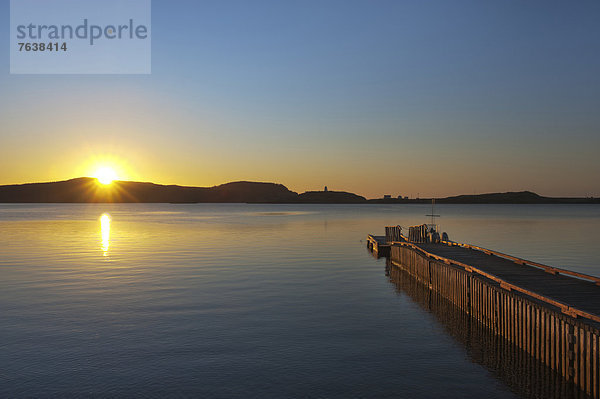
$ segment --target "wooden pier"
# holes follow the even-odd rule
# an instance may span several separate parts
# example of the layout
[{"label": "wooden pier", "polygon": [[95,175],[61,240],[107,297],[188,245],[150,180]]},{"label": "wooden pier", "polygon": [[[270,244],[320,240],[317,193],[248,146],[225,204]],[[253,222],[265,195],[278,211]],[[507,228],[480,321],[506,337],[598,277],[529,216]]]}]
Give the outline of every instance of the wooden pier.
[{"label": "wooden pier", "polygon": [[514,344],[503,338],[473,318],[439,293],[422,284],[406,271],[391,265],[388,260],[386,267],[386,275],[399,293],[408,298],[429,314],[433,316],[435,320],[452,339],[462,347],[470,360],[486,368],[493,377],[501,381],[520,397],[527,398],[562,399],[589,399],[588,395],[566,380],[558,373]]},{"label": "wooden pier", "polygon": [[433,243],[422,237],[412,243],[399,233],[399,226],[386,227],[386,237],[368,235],[367,240],[369,249],[389,247],[389,263],[413,277],[418,283],[442,296],[467,315],[494,334],[521,349],[561,376],[564,380],[591,397],[600,398],[600,293],[599,278],[529,261],[495,251],[470,245],[444,241]]}]

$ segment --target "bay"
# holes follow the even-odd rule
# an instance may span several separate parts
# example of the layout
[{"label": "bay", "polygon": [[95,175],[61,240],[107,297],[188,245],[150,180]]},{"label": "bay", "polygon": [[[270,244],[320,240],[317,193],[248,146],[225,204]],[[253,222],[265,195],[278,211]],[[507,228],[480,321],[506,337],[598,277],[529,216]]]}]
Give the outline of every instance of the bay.
[{"label": "bay", "polygon": [[[448,327],[387,277],[385,259],[375,259],[366,251],[366,233],[382,234],[385,224],[406,226],[428,222],[429,205],[274,205],[218,204],[0,204],[0,397],[168,397],[487,397],[496,398],[531,397],[534,393],[477,360],[469,347],[447,331]],[[438,205],[439,225],[453,240],[475,244],[532,260],[600,276],[600,205]]]}]

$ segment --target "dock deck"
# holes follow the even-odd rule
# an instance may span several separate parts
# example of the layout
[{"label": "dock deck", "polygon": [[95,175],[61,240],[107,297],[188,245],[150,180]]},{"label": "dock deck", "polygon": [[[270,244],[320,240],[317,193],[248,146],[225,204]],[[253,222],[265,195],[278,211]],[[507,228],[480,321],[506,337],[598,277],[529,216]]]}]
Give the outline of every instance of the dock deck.
[{"label": "dock deck", "polygon": [[572,309],[579,309],[584,312],[594,315],[600,315],[600,286],[593,281],[561,274],[551,274],[543,269],[517,263],[517,261],[498,256],[493,253],[488,254],[476,249],[440,244],[428,244],[420,243],[415,245],[427,252],[458,263],[469,265],[494,276],[510,284],[555,300],[560,303],[567,305]]}]

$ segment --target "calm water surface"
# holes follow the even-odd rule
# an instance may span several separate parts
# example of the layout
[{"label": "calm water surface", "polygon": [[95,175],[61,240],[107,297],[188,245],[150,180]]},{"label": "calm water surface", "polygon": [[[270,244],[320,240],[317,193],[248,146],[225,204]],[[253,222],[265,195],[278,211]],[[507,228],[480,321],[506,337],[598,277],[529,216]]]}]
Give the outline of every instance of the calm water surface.
[{"label": "calm water surface", "polygon": [[[425,205],[275,205],[210,204],[0,205],[0,397],[138,396],[143,397],[187,396],[204,397],[472,397],[505,398],[531,396],[526,387],[515,387],[479,361],[436,317],[387,279],[385,261],[373,259],[365,249],[366,233],[382,233],[385,224],[421,224],[431,209]],[[441,226],[453,240],[472,243],[549,264],[600,276],[600,205],[447,205],[437,207]]]}]

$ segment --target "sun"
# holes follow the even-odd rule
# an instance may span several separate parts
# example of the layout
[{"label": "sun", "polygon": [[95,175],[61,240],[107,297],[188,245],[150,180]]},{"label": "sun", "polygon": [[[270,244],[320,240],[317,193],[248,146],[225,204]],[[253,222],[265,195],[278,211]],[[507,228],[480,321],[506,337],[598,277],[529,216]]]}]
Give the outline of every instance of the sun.
[{"label": "sun", "polygon": [[110,167],[101,167],[95,172],[94,176],[100,183],[104,185],[108,185],[118,178],[118,177],[115,171]]}]

